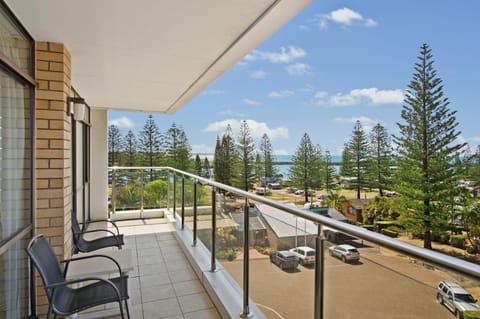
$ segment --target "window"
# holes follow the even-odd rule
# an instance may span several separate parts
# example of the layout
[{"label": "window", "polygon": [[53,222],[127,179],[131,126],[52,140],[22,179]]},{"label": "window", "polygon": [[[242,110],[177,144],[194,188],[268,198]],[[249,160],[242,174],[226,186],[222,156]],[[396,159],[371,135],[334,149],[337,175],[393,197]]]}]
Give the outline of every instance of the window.
[{"label": "window", "polygon": [[34,42],[2,1],[0,5],[0,279],[0,318],[28,318],[30,277],[28,271],[28,261],[25,251],[26,246],[31,236],[33,216],[33,134],[34,104],[33,55]]}]

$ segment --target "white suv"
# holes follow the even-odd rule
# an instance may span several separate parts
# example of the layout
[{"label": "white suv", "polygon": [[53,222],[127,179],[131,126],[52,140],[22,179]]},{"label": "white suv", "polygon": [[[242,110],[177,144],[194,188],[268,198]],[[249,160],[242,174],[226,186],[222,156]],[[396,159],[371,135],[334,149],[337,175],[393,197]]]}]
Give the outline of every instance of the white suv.
[{"label": "white suv", "polygon": [[306,246],[298,246],[300,247],[293,248],[289,250],[291,252],[297,255],[300,264],[304,266],[307,265],[313,265],[315,262],[315,251],[313,248]]},{"label": "white suv", "polygon": [[477,302],[465,289],[455,282],[451,282],[441,281],[437,287],[437,301],[441,304],[445,305],[449,310],[453,312],[458,319],[463,319],[463,313],[466,311],[480,311],[480,306],[475,302]]}]

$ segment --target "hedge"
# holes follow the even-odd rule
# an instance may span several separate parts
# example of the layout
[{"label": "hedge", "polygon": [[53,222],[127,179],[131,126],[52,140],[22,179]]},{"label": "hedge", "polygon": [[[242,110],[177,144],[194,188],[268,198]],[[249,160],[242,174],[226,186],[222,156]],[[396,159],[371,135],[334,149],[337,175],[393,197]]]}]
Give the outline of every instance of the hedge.
[{"label": "hedge", "polygon": [[450,245],[457,248],[464,249],[465,249],[465,242],[466,236],[464,235],[451,235],[450,240]]},{"label": "hedge", "polygon": [[381,230],[381,233],[385,235],[390,237],[395,238],[398,236],[398,232],[394,230],[387,228],[385,228]]},{"label": "hedge", "polygon": [[465,311],[463,314],[463,318],[466,319],[480,319],[480,311]]}]

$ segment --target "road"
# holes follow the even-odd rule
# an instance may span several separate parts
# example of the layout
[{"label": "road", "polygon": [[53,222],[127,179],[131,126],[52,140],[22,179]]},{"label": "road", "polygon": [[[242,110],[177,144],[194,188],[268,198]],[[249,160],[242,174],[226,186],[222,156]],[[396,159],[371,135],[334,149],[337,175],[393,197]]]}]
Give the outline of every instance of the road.
[{"label": "road", "polygon": [[[420,266],[411,264],[398,257],[390,260],[396,263],[395,267],[388,268],[378,265],[378,259],[368,257],[381,254],[377,251],[365,249],[361,249],[362,258],[358,263],[346,264],[337,259],[326,254],[325,263],[325,318],[358,319],[429,319],[454,319],[453,315],[443,306],[436,303],[435,296],[434,282],[442,279],[442,272],[427,270]],[[313,318],[314,269],[299,266],[297,271],[291,272],[282,271],[267,259],[250,260],[250,297],[260,308],[268,318]],[[237,282],[242,283],[242,261],[225,262],[221,264],[227,269]],[[425,275],[427,280],[417,280],[412,278]],[[391,269],[406,270],[407,276],[397,271]]]}]

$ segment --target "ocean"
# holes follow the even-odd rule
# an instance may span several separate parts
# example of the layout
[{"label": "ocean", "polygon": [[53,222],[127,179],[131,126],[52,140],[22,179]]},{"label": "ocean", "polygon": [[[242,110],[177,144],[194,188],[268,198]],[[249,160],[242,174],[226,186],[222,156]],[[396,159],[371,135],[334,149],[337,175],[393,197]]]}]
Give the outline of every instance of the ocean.
[{"label": "ocean", "polygon": [[[275,166],[278,171],[278,173],[283,175],[283,179],[287,179],[288,177],[288,172],[291,165],[289,164],[285,164],[281,165],[275,165]],[[291,163],[292,159],[292,155],[276,155],[275,157],[275,161],[278,162],[286,162]],[[341,161],[341,156],[332,155],[331,158],[332,158],[332,162],[336,163],[340,163]],[[339,167],[340,166],[336,166],[337,172]]]}]

